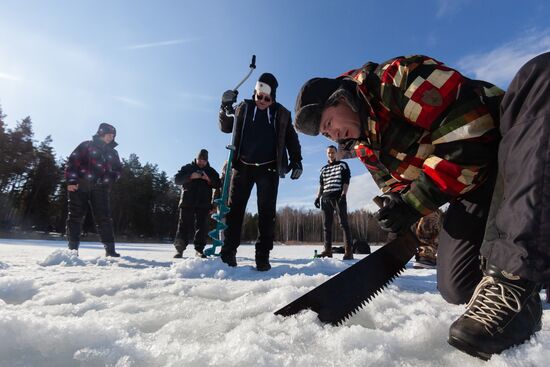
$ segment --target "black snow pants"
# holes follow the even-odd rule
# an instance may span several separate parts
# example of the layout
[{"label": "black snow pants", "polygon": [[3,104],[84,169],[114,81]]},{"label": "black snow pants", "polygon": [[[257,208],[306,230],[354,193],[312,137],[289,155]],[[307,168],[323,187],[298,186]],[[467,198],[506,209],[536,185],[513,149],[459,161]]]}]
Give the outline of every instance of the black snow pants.
[{"label": "black snow pants", "polygon": [[340,226],[343,231],[344,241],[344,246],[351,246],[352,240],[350,228],[348,222],[347,203],[345,197],[341,199],[338,197],[323,196],[321,202],[321,206],[323,218],[324,236],[324,244],[327,249],[332,247],[332,232],[334,215],[334,211],[336,211],[339,218]]},{"label": "black snow pants", "polygon": [[545,53],[530,61],[522,67],[510,85],[501,105],[500,129],[502,137],[498,154],[498,175],[473,192],[451,203],[446,213],[439,241],[437,268],[438,288],[441,294],[449,303],[467,303],[483,274],[480,268],[480,254],[491,264],[527,280],[546,283],[550,282],[550,102],[550,53]]},{"label": "black snow pants", "polygon": [[230,211],[227,215],[226,220],[228,227],[224,232],[224,243],[222,247],[222,251],[235,251],[240,244],[241,232],[246,207],[254,184],[256,184],[257,196],[258,218],[258,230],[259,234],[255,245],[256,253],[267,254],[273,249],[276,209],[276,204],[278,191],[279,179],[275,163],[271,165],[255,166],[238,163],[237,167],[233,169],[228,203],[230,207]]},{"label": "black snow pants", "polygon": [[178,252],[183,252],[191,240],[193,240],[195,250],[202,252],[206,244],[208,231],[210,207],[180,207],[178,225],[176,234],[175,247]]},{"label": "black snow pants", "polygon": [[80,236],[84,217],[90,207],[98,234],[107,251],[114,251],[114,232],[110,204],[110,191],[109,187],[102,185],[94,185],[85,189],[80,188],[74,192],[68,192],[68,215],[66,223],[67,235],[69,243],[68,245],[69,249],[74,249],[78,250],[80,242]]}]

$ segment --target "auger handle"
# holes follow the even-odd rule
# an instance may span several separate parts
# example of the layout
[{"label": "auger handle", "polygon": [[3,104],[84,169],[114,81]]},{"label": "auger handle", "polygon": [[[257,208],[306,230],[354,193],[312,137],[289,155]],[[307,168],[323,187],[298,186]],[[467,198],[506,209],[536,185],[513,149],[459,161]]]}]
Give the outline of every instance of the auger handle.
[{"label": "auger handle", "polygon": [[250,69],[246,76],[239,82],[235,88],[233,88],[234,91],[238,90],[238,89],[249,77],[253,71],[256,67],[256,55],[254,55],[253,54],[251,63],[249,66]]}]

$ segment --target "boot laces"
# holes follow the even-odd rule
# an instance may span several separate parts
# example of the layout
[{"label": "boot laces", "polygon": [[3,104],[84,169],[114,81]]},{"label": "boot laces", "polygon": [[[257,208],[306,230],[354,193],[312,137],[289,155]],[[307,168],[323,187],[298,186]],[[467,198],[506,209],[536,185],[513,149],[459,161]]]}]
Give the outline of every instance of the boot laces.
[{"label": "boot laces", "polygon": [[522,310],[521,299],[521,294],[525,292],[525,288],[501,280],[497,280],[493,277],[489,276],[485,276],[476,288],[472,297],[467,306],[467,311],[463,316],[476,320],[485,326],[486,330],[490,332],[494,327],[498,328],[500,322],[511,312],[518,313]]}]

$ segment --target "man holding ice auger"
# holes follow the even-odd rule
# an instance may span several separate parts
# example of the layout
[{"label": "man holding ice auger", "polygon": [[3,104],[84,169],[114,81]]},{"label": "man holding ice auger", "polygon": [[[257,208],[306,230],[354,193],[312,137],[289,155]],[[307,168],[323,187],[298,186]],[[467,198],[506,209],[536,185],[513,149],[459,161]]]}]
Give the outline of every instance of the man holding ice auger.
[{"label": "man holding ice auger", "polygon": [[394,233],[406,232],[419,218],[450,202],[439,238],[437,274],[439,292],[448,302],[457,304],[469,302],[465,313],[450,326],[449,343],[462,351],[484,359],[525,341],[541,328],[540,284],[550,281],[550,188],[547,177],[550,170],[550,105],[547,100],[550,93],[550,52],[530,61],[517,73],[505,97],[503,91],[490,83],[470,79],[432,58],[420,55],[394,58],[380,64],[370,62],[337,78],[314,78],[304,84],[297,98],[295,125],[297,130],[309,135],[322,134],[338,143],[362,161],[386,196],[385,204],[375,215],[382,229]]}]

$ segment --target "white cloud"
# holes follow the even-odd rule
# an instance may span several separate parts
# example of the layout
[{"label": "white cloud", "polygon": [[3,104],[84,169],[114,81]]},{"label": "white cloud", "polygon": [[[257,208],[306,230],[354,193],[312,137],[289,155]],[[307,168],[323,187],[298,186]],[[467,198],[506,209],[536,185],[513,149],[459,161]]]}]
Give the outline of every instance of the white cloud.
[{"label": "white cloud", "polygon": [[531,30],[527,34],[488,52],[470,55],[463,58],[458,62],[458,69],[474,77],[474,78],[488,81],[502,87],[507,86],[516,73],[523,64],[535,56],[545,52],[550,51],[550,29],[546,29],[541,31]]},{"label": "white cloud", "polygon": [[13,81],[18,81],[21,79],[17,76],[12,74],[4,73],[0,73],[0,79],[3,79]]},{"label": "white cloud", "polygon": [[374,203],[372,199],[376,196],[382,193],[375,183],[370,173],[365,173],[360,175],[352,177],[348,191],[347,198],[348,210],[351,211],[361,209],[365,209],[371,212],[375,212],[379,209]]},{"label": "white cloud", "polygon": [[138,100],[127,97],[121,96],[113,96],[114,99],[118,101],[122,102],[130,106],[135,107],[143,108],[146,107],[146,104]]},{"label": "white cloud", "polygon": [[468,4],[471,0],[437,0],[437,9],[436,16],[439,18],[447,16],[453,14],[457,12],[464,6]]},{"label": "white cloud", "polygon": [[192,42],[198,40],[196,39],[175,39],[177,40],[160,41],[158,42],[142,44],[132,45],[124,47],[125,50],[133,50],[149,48],[158,47],[163,47],[177,45]]}]

